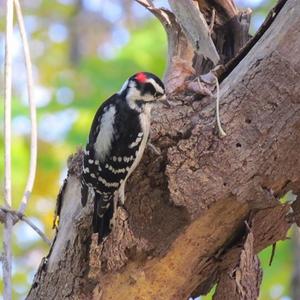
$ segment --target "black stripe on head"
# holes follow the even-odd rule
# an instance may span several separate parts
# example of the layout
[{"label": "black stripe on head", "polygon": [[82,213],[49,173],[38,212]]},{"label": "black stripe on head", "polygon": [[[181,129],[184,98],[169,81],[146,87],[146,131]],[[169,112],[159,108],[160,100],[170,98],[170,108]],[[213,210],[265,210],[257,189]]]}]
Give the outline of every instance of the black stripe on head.
[{"label": "black stripe on head", "polygon": [[154,87],[151,83],[145,83],[141,88],[141,95],[149,94],[154,95],[155,95],[156,91]]},{"label": "black stripe on head", "polygon": [[147,77],[149,79],[151,78],[155,80],[158,85],[164,90],[165,90],[164,84],[163,83],[160,78],[155,75],[155,74],[147,72],[144,72],[144,73]]}]

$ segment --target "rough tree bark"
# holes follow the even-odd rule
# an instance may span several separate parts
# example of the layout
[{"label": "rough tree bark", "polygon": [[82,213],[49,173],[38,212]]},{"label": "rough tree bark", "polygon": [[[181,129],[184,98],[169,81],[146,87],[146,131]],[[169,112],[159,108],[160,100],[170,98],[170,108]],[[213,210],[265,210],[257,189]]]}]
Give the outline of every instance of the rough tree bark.
[{"label": "rough tree bark", "polygon": [[[288,229],[295,219],[299,225],[299,199],[293,205],[280,203],[277,199],[291,189],[297,195],[300,184],[300,163],[299,158],[300,134],[300,2],[296,0],[281,1],[261,33],[238,53],[246,40],[244,20],[249,20],[249,11],[243,19],[231,0],[213,1],[217,15],[215,30],[212,36],[223,63],[237,55],[238,59],[229,63],[219,78],[224,78],[221,85],[221,117],[228,136],[220,140],[215,129],[215,106],[213,98],[202,95],[213,87],[200,81],[197,89],[194,79],[206,69],[208,65],[204,58],[192,53],[189,44],[171,12],[147,7],[158,16],[168,31],[172,32],[172,25],[177,31],[178,41],[184,41],[172,53],[165,82],[170,92],[169,97],[171,108],[161,108],[153,112],[152,141],[163,152],[159,157],[147,150],[142,162],[130,180],[126,192],[127,197],[126,210],[119,208],[116,227],[104,244],[98,246],[91,232],[91,204],[83,210],[80,204],[80,193],[78,177],[81,172],[81,151],[72,157],[69,164],[69,174],[60,193],[60,222],[55,239],[48,256],[41,264],[27,299],[183,299],[207,293],[217,283],[214,299],[257,299],[262,274],[256,254],[266,247],[285,237]],[[212,1],[197,1],[208,20],[207,11],[212,11]],[[229,46],[225,46],[229,37],[233,38]],[[169,23],[162,17],[169,16]],[[243,38],[244,42],[237,44]]]}]

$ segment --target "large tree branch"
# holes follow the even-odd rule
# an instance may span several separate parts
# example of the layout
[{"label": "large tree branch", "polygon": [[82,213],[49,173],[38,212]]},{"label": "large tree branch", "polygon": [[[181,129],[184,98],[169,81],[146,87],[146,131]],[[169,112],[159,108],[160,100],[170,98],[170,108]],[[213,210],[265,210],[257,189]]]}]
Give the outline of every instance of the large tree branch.
[{"label": "large tree branch", "polygon": [[[152,140],[162,151],[162,155],[157,157],[147,151],[142,162],[127,186],[126,212],[119,207],[116,228],[100,248],[91,236],[91,205],[83,210],[81,206],[78,177],[81,171],[81,154],[74,157],[70,165],[70,171],[60,197],[62,201],[58,231],[47,260],[40,267],[27,299],[51,299],[54,295],[59,299],[69,298],[92,299],[185,299],[190,295],[205,294],[216,282],[237,285],[239,294],[231,297],[242,298],[246,284],[252,283],[251,300],[259,293],[256,287],[260,280],[259,267],[253,255],[280,239],[284,239],[290,224],[286,217],[291,206],[279,204],[278,197],[300,184],[300,163],[299,159],[300,135],[300,91],[298,84],[300,77],[300,3],[296,0],[288,0],[270,27],[245,57],[221,84],[221,112],[227,135],[225,139],[220,140],[214,131],[214,101],[210,98],[188,93],[174,94],[170,100],[171,108],[162,108],[154,112]],[[224,299],[218,288],[215,299]],[[253,276],[247,277],[243,271],[251,270]],[[249,224],[249,229],[245,225],[245,219]],[[225,274],[233,274],[229,279]]]},{"label": "large tree branch", "polygon": [[175,15],[177,20],[180,24],[185,33],[185,35],[193,46],[195,50],[199,55],[203,55],[208,58],[216,65],[220,59],[219,55],[211,38],[211,34],[208,26],[203,15],[196,6],[193,0],[187,0],[183,2],[174,0],[168,0],[169,3]]}]

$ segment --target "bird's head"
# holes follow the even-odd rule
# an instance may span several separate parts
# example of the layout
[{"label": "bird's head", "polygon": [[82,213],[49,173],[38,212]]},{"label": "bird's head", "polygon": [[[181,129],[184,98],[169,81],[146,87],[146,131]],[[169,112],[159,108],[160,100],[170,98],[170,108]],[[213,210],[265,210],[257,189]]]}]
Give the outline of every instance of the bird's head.
[{"label": "bird's head", "polygon": [[160,79],[155,75],[151,73],[145,72],[139,72],[130,77],[123,85],[119,93],[121,95],[125,98],[129,105],[133,108],[142,107],[146,105],[155,104],[166,100],[165,90],[164,85]]}]

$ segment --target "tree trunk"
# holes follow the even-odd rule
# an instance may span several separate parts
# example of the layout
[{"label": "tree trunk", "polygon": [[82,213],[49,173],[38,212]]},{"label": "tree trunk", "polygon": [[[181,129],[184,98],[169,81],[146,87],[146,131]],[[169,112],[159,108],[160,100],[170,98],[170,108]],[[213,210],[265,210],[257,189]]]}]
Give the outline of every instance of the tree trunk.
[{"label": "tree trunk", "polygon": [[[116,228],[103,244],[98,245],[91,231],[91,219],[92,203],[82,209],[80,202],[80,188],[78,178],[81,172],[81,151],[73,156],[69,164],[69,174],[59,196],[60,204],[60,222],[55,239],[48,256],[41,264],[27,299],[181,299],[205,294],[217,283],[214,299],[257,299],[262,273],[256,253],[284,238],[297,212],[291,215],[292,206],[288,203],[282,204],[277,199],[291,189],[297,195],[300,184],[300,85],[300,2],[296,0],[281,1],[259,35],[249,42],[238,55],[238,40],[246,40],[242,19],[230,0],[215,1],[217,17],[216,26],[212,39],[220,41],[216,47],[224,64],[237,55],[236,59],[228,63],[220,77],[224,79],[220,87],[221,117],[227,136],[221,140],[215,130],[215,100],[202,94],[213,88],[211,84],[199,81],[198,91],[193,80],[207,68],[208,62],[198,52],[193,55],[191,45],[170,12],[166,13],[171,21],[165,24],[160,10],[148,7],[161,20],[169,34],[169,47],[173,46],[165,80],[169,93],[170,108],[161,108],[153,113],[152,132],[152,143],[162,151],[159,157],[147,150],[140,165],[129,181],[126,192],[126,211],[118,207]],[[198,1],[200,7],[212,9],[211,1]],[[229,46],[225,46],[229,36],[235,37]],[[225,42],[221,44],[218,32],[222,32]],[[172,34],[183,43],[175,44]],[[238,27],[244,33],[239,35],[236,31]],[[228,47],[234,49],[229,57]],[[223,13],[231,9],[233,14]],[[234,28],[235,35],[229,35]]]}]

